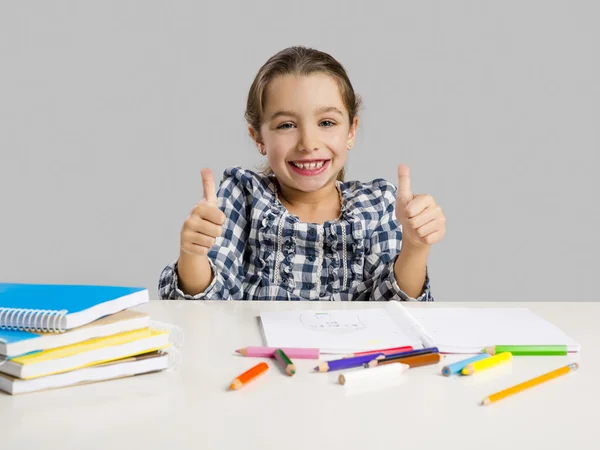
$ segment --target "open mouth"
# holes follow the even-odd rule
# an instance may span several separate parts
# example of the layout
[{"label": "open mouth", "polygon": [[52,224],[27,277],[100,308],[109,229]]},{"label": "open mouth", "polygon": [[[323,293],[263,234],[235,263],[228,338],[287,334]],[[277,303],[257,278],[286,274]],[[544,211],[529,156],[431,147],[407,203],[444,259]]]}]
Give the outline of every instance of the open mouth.
[{"label": "open mouth", "polygon": [[316,175],[324,171],[328,166],[331,160],[313,160],[309,161],[291,161],[288,163],[291,167],[293,171],[302,175]]}]

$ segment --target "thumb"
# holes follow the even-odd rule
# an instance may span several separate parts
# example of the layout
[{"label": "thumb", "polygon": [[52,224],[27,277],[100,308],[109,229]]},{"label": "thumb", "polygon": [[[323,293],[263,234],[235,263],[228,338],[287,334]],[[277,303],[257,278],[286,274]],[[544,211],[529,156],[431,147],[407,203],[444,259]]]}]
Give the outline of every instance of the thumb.
[{"label": "thumb", "polygon": [[211,170],[207,168],[201,170],[201,174],[203,186],[204,199],[210,204],[217,206],[218,203],[216,193],[216,188],[213,174]]},{"label": "thumb", "polygon": [[397,198],[405,207],[413,198],[410,180],[410,172],[409,167],[405,164],[400,164],[398,167],[398,183]]}]

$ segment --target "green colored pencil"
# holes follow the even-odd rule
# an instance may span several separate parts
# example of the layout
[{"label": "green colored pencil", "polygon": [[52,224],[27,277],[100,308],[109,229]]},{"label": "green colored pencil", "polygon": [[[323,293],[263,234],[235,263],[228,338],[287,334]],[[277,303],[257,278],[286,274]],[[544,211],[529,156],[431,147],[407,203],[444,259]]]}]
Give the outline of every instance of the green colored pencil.
[{"label": "green colored pencil", "polygon": [[497,346],[486,347],[483,351],[491,355],[493,355],[504,352],[509,352],[513,354],[513,356],[540,356],[563,355],[568,355],[567,345],[495,345]]},{"label": "green colored pencil", "polygon": [[275,358],[279,363],[283,370],[290,376],[295,375],[296,371],[295,365],[293,363],[283,350],[277,349],[274,354]]}]

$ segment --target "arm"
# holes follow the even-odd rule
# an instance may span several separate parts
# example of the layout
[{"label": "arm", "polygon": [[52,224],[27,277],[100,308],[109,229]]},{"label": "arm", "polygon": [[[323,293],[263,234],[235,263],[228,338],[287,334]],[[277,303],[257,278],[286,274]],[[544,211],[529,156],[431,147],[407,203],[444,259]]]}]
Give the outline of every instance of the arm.
[{"label": "arm", "polygon": [[427,271],[427,263],[428,251],[402,242],[402,229],[395,215],[395,203],[396,187],[390,184],[382,182],[380,186],[382,191],[381,196],[382,209],[379,222],[370,237],[370,246],[366,250],[363,271],[363,281],[341,295],[342,299],[358,301],[376,300],[381,301],[393,300],[414,301],[433,301],[430,289]]},{"label": "arm", "polygon": [[218,193],[218,203],[226,218],[223,224],[223,231],[209,251],[207,255],[201,258],[182,252],[179,259],[165,267],[161,274],[159,282],[159,295],[161,299],[220,299],[242,299],[243,295],[242,283],[245,275],[243,264],[244,249],[249,230],[250,222],[245,191],[233,168],[231,172],[227,171]]},{"label": "arm", "polygon": [[394,265],[394,273],[396,281],[400,289],[406,293],[410,297],[416,298],[422,295],[427,276],[427,262],[429,251],[429,247],[421,248],[415,247],[405,242],[402,247]]}]

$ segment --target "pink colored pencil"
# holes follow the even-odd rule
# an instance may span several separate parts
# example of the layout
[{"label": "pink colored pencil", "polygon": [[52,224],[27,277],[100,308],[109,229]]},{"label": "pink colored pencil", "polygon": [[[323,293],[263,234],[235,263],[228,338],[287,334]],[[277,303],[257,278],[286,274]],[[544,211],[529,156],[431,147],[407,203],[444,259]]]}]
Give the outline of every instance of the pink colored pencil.
[{"label": "pink colored pencil", "polygon": [[[281,348],[290,359],[294,358],[297,359],[320,359],[320,350],[316,348]],[[249,346],[241,349],[236,350],[236,352],[244,356],[253,357],[269,357],[271,358],[275,356],[275,351],[280,348],[270,347]]]},{"label": "pink colored pencil", "polygon": [[407,351],[412,351],[415,349],[411,346],[401,346],[403,347],[390,348],[378,350],[365,351],[361,352],[353,353],[347,356],[359,356],[373,354],[378,353],[382,353],[386,355],[388,354],[401,353]]}]

